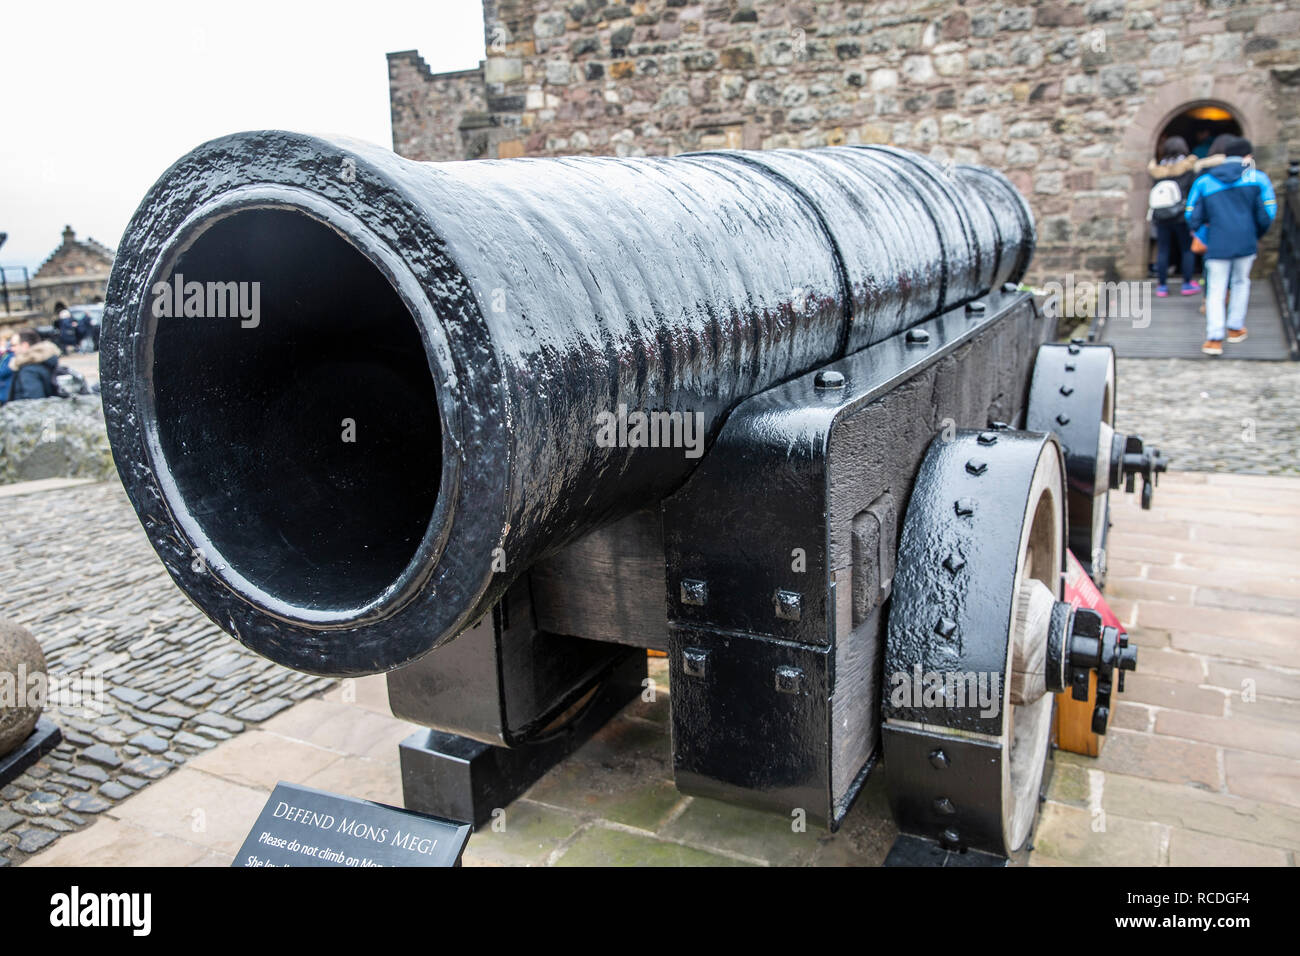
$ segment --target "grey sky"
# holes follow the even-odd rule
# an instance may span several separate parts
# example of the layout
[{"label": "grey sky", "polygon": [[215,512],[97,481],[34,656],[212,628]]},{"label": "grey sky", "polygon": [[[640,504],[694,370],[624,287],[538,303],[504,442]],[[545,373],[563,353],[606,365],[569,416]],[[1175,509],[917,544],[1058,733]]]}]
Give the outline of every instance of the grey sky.
[{"label": "grey sky", "polygon": [[10,4],[5,13],[5,53],[0,59],[0,85],[5,101],[3,132],[0,136],[0,229],[10,235],[0,252],[0,265],[36,267],[57,246],[64,225],[114,247],[144,192],[173,161],[204,140],[243,129],[276,128],[349,134],[391,147],[386,52],[417,48],[435,72],[474,67],[485,53],[480,0],[374,0],[295,4],[272,0],[156,3],[71,2]]}]

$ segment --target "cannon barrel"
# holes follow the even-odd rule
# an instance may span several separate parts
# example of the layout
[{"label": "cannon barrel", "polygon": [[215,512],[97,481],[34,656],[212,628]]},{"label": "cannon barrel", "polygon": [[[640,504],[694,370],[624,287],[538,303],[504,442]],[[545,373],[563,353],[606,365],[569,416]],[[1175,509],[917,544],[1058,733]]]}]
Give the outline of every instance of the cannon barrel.
[{"label": "cannon barrel", "polygon": [[[271,131],[232,135],[204,144],[171,166],[146,196],[123,236],[107,295],[101,365],[108,432],[124,486],[168,572],[205,613],[243,643],[279,663],[318,674],[373,674],[412,661],[467,629],[537,559],[601,524],[670,495],[690,473],[732,407],[748,396],[895,334],[1023,274],[1033,249],[1033,218],[1011,183],[990,169],[938,165],[924,157],[884,147],[690,154],[671,158],[581,158],[418,163],[365,143]],[[657,411],[672,448],[624,426],[633,412]]]}]

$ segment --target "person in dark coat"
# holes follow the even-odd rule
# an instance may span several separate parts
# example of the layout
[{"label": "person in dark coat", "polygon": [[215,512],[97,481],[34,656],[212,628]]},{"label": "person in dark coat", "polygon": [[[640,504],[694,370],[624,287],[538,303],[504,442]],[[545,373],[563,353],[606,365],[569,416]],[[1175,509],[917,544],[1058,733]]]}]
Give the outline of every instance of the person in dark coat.
[{"label": "person in dark coat", "polygon": [[[1160,161],[1148,163],[1148,173],[1157,184],[1166,183],[1162,188],[1167,194],[1161,208],[1151,207],[1151,218],[1157,234],[1157,296],[1164,297],[1168,295],[1167,279],[1171,255],[1177,255],[1180,269],[1182,295],[1200,294],[1201,289],[1195,280],[1195,256],[1191,248],[1192,237],[1184,215],[1185,203],[1195,177],[1197,158],[1190,154],[1185,139],[1171,135],[1163,144]],[[1153,197],[1160,190],[1152,190]]]},{"label": "person in dark coat", "polygon": [[95,341],[94,328],[91,317],[90,312],[82,312],[76,322],[76,332],[79,350],[83,352],[97,351],[97,345]]},{"label": "person in dark coat", "polygon": [[78,342],[77,325],[69,310],[65,309],[60,312],[55,324],[61,349],[64,354],[76,350]]},{"label": "person in dark coat", "polygon": [[28,329],[19,333],[14,355],[10,364],[14,374],[10,388],[9,401],[52,397],[58,393],[53,379],[60,355],[60,349],[51,342],[43,341],[37,331]]}]

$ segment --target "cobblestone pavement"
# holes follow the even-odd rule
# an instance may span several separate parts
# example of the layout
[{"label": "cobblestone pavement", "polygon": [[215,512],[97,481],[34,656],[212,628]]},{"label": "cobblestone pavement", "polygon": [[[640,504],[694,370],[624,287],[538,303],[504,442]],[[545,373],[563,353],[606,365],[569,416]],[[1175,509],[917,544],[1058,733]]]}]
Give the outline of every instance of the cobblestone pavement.
[{"label": "cobblestone pavement", "polygon": [[1140,435],[1169,457],[1175,470],[1231,472],[1241,474],[1300,475],[1300,362],[1211,361],[1170,359],[1120,359],[1117,364],[1117,430]]},{"label": "cobblestone pavement", "polygon": [[0,865],[17,862],[79,828],[155,779],[334,682],[281,668],[242,647],[205,618],[172,583],[146,539],[118,482],[104,482],[0,498],[0,615],[31,629],[44,650],[50,674],[74,693],[89,687],[91,694],[47,710],[65,734],[60,747],[0,792]]}]

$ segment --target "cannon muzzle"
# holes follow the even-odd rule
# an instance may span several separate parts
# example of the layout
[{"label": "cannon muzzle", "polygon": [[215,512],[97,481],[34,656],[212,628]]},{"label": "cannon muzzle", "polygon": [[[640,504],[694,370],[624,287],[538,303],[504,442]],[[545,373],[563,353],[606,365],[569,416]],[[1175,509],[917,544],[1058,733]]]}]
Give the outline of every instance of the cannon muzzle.
[{"label": "cannon muzzle", "polygon": [[592,529],[665,497],[689,476],[733,407],[749,396],[888,337],[1021,276],[1033,251],[1033,223],[1025,202],[1000,174],[977,167],[941,167],[922,157],[883,147],[694,154],[668,159],[585,158],[418,164],[368,144],[273,131],[238,134],[209,142],[175,163],[147,194],[124,235],[108,291],[101,359],[106,418],[117,467],[149,538],[180,587],[217,623],[252,649],[299,670],[334,675],[380,672],[410,662],[474,624],[533,562]]}]

